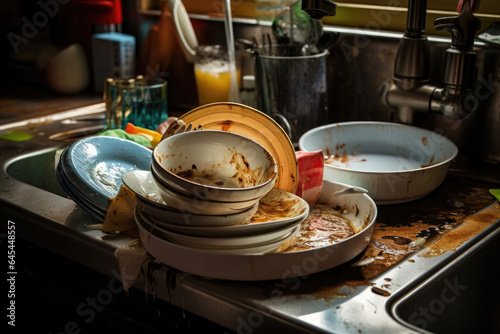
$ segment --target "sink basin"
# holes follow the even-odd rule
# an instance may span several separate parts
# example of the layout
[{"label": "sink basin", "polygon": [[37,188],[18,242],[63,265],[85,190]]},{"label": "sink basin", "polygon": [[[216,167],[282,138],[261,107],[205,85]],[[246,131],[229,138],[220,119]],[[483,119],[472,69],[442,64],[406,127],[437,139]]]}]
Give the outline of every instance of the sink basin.
[{"label": "sink basin", "polygon": [[60,186],[55,173],[55,169],[57,165],[57,158],[58,148],[51,148],[49,149],[35,152],[17,157],[10,161],[9,162],[6,167],[6,173],[12,177],[20,181],[35,187],[66,198],[66,194]]},{"label": "sink basin", "polygon": [[[499,332],[500,294],[494,283],[500,282],[500,265],[495,258],[500,252],[500,203],[495,203],[467,218],[464,224],[477,218],[484,222],[484,228],[462,235],[464,242],[440,254],[429,255],[433,245],[439,245],[440,240],[453,240],[453,231],[460,231],[460,225],[389,268],[385,268],[377,275],[364,279],[362,269],[370,265],[354,266],[359,259],[328,271],[287,281],[248,283],[206,279],[171,271],[165,266],[158,266],[145,281],[141,276],[134,287],[150,292],[155,290],[155,296],[232,330],[250,332],[257,328],[267,332],[277,328],[291,332],[383,333],[442,332]],[[57,253],[111,277],[116,276],[119,269],[114,253],[117,248],[132,241],[135,237],[125,234],[108,234],[86,227],[99,222],[67,197],[56,179],[55,168],[59,150],[80,137],[98,132],[102,128],[104,107],[100,105],[89,109],[73,110],[40,120],[30,120],[13,124],[0,125],[0,131],[21,128],[36,129],[36,138],[23,142],[0,141],[0,206],[2,213],[24,228],[16,229],[16,236]],[[333,284],[344,276],[354,281],[355,288],[339,297]],[[380,206],[380,211],[392,214],[391,210],[398,206]],[[400,209],[398,219],[406,220],[409,212]],[[168,279],[171,284],[170,289],[160,283]],[[154,290],[144,282],[156,282]],[[466,193],[461,202],[473,198]],[[413,208],[423,204],[421,200]]]},{"label": "sink basin", "polygon": [[392,311],[397,319],[406,325],[417,330],[423,330],[434,333],[500,333],[500,308],[498,304],[500,297],[500,291],[497,286],[500,281],[500,266],[497,257],[500,253],[500,230],[498,229],[471,247],[458,257],[452,260],[436,273],[414,288],[394,304]]}]

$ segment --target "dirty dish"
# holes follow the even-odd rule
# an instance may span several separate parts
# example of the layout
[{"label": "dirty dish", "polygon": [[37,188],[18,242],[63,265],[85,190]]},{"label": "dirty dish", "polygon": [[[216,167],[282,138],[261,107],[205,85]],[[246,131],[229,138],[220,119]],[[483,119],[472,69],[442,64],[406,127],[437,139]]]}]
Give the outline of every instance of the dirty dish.
[{"label": "dirty dish", "polygon": [[178,210],[168,206],[163,200],[160,195],[160,191],[150,171],[132,171],[122,176],[123,183],[136,195],[137,205],[140,210],[148,214],[158,222],[179,226],[179,228],[201,227],[210,228],[234,225],[240,224],[248,221],[255,213],[258,207],[258,202],[247,210],[238,213],[227,215],[207,215],[195,214]]},{"label": "dirty dish", "polygon": [[272,253],[288,245],[300,228],[300,225],[294,226],[292,230],[280,238],[264,243],[253,245],[249,245],[233,248],[219,248],[215,247],[211,248],[200,248],[195,246],[185,245],[169,239],[165,234],[154,226],[143,219],[136,210],[135,217],[142,243],[146,242],[149,246],[151,241],[154,246],[169,243],[175,247],[179,247],[184,250],[196,252],[201,251],[205,253],[212,254],[217,256],[230,255],[242,256],[247,255]]},{"label": "dirty dish", "polygon": [[[256,142],[243,136],[223,131],[209,130],[185,132],[169,137],[161,141],[153,150],[153,176],[160,180],[159,184],[160,190],[171,190],[184,195],[210,201],[238,203],[251,201],[254,203],[273,188],[277,175],[277,166],[273,157],[266,149]],[[172,196],[162,194],[163,199],[167,202]]]},{"label": "dirty dish", "polygon": [[435,132],[402,124],[382,122],[346,122],[321,126],[308,131],[299,139],[299,148],[304,151],[313,151],[322,150],[325,156],[324,180],[339,182],[367,189],[370,196],[379,204],[390,204],[408,202],[424,197],[440,185],[446,176],[449,166],[458,153],[458,149],[455,144],[445,137]]},{"label": "dirty dish", "polygon": [[[359,232],[348,238],[338,242],[334,242],[324,247],[299,251],[240,254],[228,251],[222,253],[181,245],[167,240],[156,230],[138,223],[138,228],[141,241],[148,252],[159,261],[169,266],[185,272],[205,277],[220,279],[246,281],[281,280],[305,274],[309,275],[329,269],[345,263],[351,260],[362,252],[370,242],[377,214],[377,209],[373,200],[366,194],[355,194],[348,196],[333,197],[333,193],[348,187],[345,185],[326,181],[318,202],[348,212],[349,218],[362,229]],[[283,248],[287,248],[293,239],[284,242]]]},{"label": "dirty dish", "polygon": [[179,227],[179,229],[193,227],[203,227],[209,229],[220,227],[233,226],[243,224],[252,218],[258,207],[258,202],[248,210],[229,215],[205,215],[197,214],[175,210],[163,204],[159,204],[155,205],[145,201],[139,197],[137,199],[137,205],[140,210],[148,214],[158,222],[162,224],[170,226],[174,225]]},{"label": "dirty dish", "polygon": [[106,215],[106,211],[99,207],[95,206],[90,203],[71,186],[71,182],[67,178],[59,165],[56,168],[56,177],[61,187],[68,197],[71,199],[81,208],[92,215],[92,216],[101,221],[104,221]]},{"label": "dirty dish", "polygon": [[178,222],[172,222],[169,216],[158,217],[158,215],[151,214],[151,210],[147,210],[140,204],[138,204],[139,210],[149,215],[149,220],[153,222],[159,227],[175,232],[193,236],[204,237],[235,237],[251,235],[272,231],[296,224],[302,222],[307,216],[309,212],[309,206],[304,200],[294,194],[288,193],[274,187],[268,194],[261,199],[257,205],[252,216],[240,224],[215,226],[206,224],[199,224],[199,226],[179,224]]},{"label": "dirty dish", "polygon": [[275,187],[292,193],[296,193],[298,178],[298,169],[294,146],[293,145],[285,132],[272,118],[256,109],[241,104],[228,102],[226,103],[214,103],[198,107],[186,113],[179,118],[187,124],[200,125],[205,129],[227,131],[242,135],[255,141],[268,150],[275,159],[278,167],[278,172]]},{"label": "dirty dish", "polygon": [[187,214],[214,215],[230,215],[235,214],[249,210],[257,203],[259,199],[254,199],[246,201],[234,202],[223,202],[207,200],[207,199],[191,195],[185,195],[174,190],[163,184],[156,178],[155,174],[152,174],[153,179],[157,183],[160,193],[160,195],[166,204],[168,206]]},{"label": "dirty dish", "polygon": [[280,228],[265,232],[256,234],[238,236],[214,237],[192,236],[168,230],[154,223],[147,215],[137,210],[136,212],[138,215],[140,220],[158,230],[165,239],[184,245],[203,249],[224,250],[234,250],[270,244],[282,239],[287,236],[300,225],[300,220],[294,223]]},{"label": "dirty dish", "polygon": [[71,182],[71,186],[90,203],[106,211],[109,206],[109,199],[116,196],[122,183],[122,175],[133,170],[141,170],[148,169],[151,162],[151,151],[145,147],[128,140],[114,137],[100,136],[88,137],[80,140],[71,145],[61,157],[60,162],[62,170],[66,176]]}]

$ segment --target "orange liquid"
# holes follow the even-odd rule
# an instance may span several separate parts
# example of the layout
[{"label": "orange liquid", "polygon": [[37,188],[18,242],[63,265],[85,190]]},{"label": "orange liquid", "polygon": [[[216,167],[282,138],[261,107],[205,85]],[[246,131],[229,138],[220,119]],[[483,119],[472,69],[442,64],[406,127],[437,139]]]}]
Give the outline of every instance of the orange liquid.
[{"label": "orange liquid", "polygon": [[[229,101],[230,91],[230,76],[229,67],[227,66],[221,68],[207,67],[195,65],[195,77],[198,93],[198,99],[199,105],[202,105],[215,102],[225,102]],[[236,77],[239,84],[241,76],[241,71],[237,69]]]}]

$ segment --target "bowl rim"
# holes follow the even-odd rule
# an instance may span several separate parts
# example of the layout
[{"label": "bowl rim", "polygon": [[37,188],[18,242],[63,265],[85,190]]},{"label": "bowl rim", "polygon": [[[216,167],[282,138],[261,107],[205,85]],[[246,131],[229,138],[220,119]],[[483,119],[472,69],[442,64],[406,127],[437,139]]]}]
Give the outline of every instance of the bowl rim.
[{"label": "bowl rim", "polygon": [[[166,172],[169,177],[193,187],[199,187],[206,189],[227,192],[242,192],[261,188],[276,181],[278,173],[278,166],[275,158],[266,148],[254,140],[236,133],[218,130],[204,130],[200,131],[192,131],[176,134],[163,140],[153,149],[152,156],[152,162],[162,169],[160,171]],[[219,187],[198,183],[181,177],[173,173],[167,169],[158,162],[156,156],[156,152],[158,152],[160,148],[160,144],[173,137],[194,134],[200,134],[206,132],[221,134],[223,136],[232,136],[239,137],[252,143],[264,151],[271,160],[273,169],[272,176],[267,178],[266,181],[258,185],[250,187],[236,188]],[[163,185],[165,183],[160,177],[156,177],[161,180]],[[152,173],[156,175],[156,173]]]},{"label": "bowl rim", "polygon": [[153,179],[157,184],[160,191],[169,192],[177,195],[182,198],[189,199],[193,198],[200,202],[214,204],[226,205],[240,203],[244,203],[258,201],[262,196],[240,201],[219,201],[203,198],[190,193],[190,195],[182,193],[172,188],[160,180],[155,173],[151,172]]}]

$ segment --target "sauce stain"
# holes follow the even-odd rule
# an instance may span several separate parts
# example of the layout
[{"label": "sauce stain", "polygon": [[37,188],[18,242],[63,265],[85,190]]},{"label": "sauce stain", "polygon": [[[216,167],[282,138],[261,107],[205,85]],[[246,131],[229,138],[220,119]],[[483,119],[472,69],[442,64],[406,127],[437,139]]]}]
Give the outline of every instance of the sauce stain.
[{"label": "sauce stain", "polygon": [[232,126],[234,122],[230,120],[225,120],[227,121],[223,121],[219,123],[221,127],[221,130],[224,131],[230,131],[231,127]]},{"label": "sauce stain", "polygon": [[448,251],[454,251],[467,240],[483,231],[500,217],[500,203],[496,203],[491,206],[475,214],[464,219],[462,224],[444,234],[434,242],[427,246],[427,251],[420,256],[428,258],[431,257],[438,256]]}]

